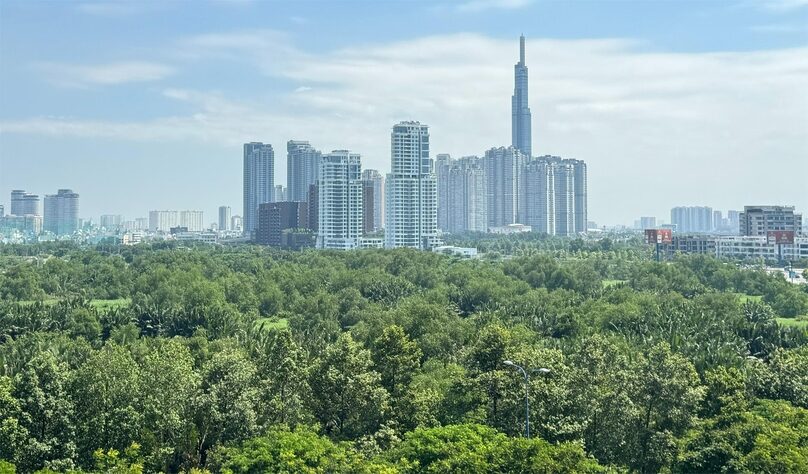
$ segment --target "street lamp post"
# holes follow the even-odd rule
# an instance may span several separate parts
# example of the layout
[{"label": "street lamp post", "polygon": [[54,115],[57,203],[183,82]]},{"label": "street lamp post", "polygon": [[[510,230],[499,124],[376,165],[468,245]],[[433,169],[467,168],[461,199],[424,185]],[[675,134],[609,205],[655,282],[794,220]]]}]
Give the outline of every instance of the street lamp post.
[{"label": "street lamp post", "polygon": [[[528,440],[530,437],[530,416],[529,393],[530,372],[523,367],[509,360],[505,360],[502,364],[518,369],[522,374],[524,378],[525,394],[525,436]],[[533,369],[533,373],[547,374],[551,372],[548,368]]]}]

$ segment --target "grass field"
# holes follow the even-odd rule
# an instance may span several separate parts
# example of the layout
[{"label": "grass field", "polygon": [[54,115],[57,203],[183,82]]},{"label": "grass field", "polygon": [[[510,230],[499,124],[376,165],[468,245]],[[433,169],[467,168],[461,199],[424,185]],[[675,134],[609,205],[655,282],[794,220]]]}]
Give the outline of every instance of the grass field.
[{"label": "grass field", "polygon": [[278,318],[261,318],[256,320],[254,324],[255,327],[268,331],[272,329],[284,329],[288,327],[288,320],[285,318],[276,319]]},{"label": "grass field", "polygon": [[755,301],[759,302],[762,301],[762,295],[750,295],[742,293],[736,293],[740,299],[742,303],[746,303],[748,301]]},{"label": "grass field", "polygon": [[782,318],[780,317],[776,318],[777,322],[782,326],[788,326],[800,328],[804,329],[808,329],[808,315],[807,315],[796,318]]}]

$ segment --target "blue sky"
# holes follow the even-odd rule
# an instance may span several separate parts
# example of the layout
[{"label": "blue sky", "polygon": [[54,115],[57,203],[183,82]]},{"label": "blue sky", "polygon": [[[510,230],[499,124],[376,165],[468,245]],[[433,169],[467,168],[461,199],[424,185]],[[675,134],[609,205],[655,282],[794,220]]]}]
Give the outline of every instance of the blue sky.
[{"label": "blue sky", "polygon": [[520,32],[527,36],[535,151],[584,159],[589,163],[590,218],[600,223],[630,223],[642,214],[667,218],[670,206],[707,204],[719,209],[739,209],[745,204],[793,204],[808,213],[808,0],[666,1],[557,1],[503,0],[437,1],[196,1],[0,1],[0,203],[8,203],[9,190],[19,188],[44,195],[66,186],[81,193],[81,216],[97,218],[102,213],[122,213],[129,219],[146,215],[149,209],[201,209],[212,223],[217,205],[226,204],[241,213],[241,142],[269,141],[276,149],[276,183],[285,184],[285,141],[305,138],[324,151],[346,147],[362,154],[365,168],[389,169],[389,129],[398,120],[415,119],[431,125],[433,153],[482,154],[486,148],[509,144],[512,76]]}]

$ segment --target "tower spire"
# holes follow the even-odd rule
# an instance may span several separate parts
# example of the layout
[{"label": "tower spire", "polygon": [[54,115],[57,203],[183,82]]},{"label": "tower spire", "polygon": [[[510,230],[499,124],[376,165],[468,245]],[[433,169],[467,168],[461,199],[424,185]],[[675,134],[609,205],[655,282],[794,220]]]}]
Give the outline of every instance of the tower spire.
[{"label": "tower spire", "polygon": [[525,39],[524,34],[520,35],[520,64],[524,65],[525,63]]}]

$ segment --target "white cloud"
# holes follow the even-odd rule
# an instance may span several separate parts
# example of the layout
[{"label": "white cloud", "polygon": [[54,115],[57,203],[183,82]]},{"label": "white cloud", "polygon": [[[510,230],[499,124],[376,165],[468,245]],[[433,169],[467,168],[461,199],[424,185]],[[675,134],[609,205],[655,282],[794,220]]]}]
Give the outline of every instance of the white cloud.
[{"label": "white cloud", "polygon": [[[551,153],[587,160],[590,168],[590,215],[594,220],[631,223],[639,214],[664,216],[672,205],[707,204],[720,209],[738,208],[751,202],[793,203],[806,210],[805,181],[808,171],[808,47],[780,50],[691,54],[641,52],[632,41],[614,40],[528,40],[527,48],[535,154]],[[183,53],[199,61],[238,58],[266,75],[268,82],[277,78],[316,86],[302,94],[291,91],[281,95],[234,101],[231,94],[179,89],[164,90],[165,97],[190,104],[195,113],[135,122],[101,122],[72,119],[37,118],[0,123],[2,133],[29,133],[151,141],[192,140],[230,146],[236,155],[240,143],[250,140],[270,141],[280,150],[287,139],[306,139],[324,150],[347,148],[363,153],[363,167],[389,169],[389,131],[398,120],[415,119],[431,125],[432,153],[449,152],[455,155],[482,154],[486,148],[510,143],[510,98],[513,88],[513,66],[518,54],[516,38],[506,41],[473,34],[439,36],[349,48],[322,54],[304,53],[277,32],[244,32],[192,38],[182,43]],[[279,157],[277,182],[283,182],[285,161]]]},{"label": "white cloud", "polygon": [[42,74],[45,80],[62,86],[85,87],[91,85],[109,85],[136,82],[158,81],[175,73],[174,67],[159,63],[144,61],[122,61],[112,63],[93,65],[81,65],[47,62],[41,62],[33,64]]}]

